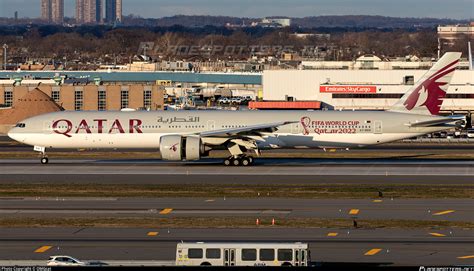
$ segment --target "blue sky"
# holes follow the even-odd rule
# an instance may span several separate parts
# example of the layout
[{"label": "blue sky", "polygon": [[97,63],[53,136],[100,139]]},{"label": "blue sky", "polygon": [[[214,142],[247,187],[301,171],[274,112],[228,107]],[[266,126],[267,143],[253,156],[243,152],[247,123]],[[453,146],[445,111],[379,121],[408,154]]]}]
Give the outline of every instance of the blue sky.
[{"label": "blue sky", "polygon": [[[474,0],[123,0],[124,6],[124,14],[134,14],[149,18],[156,18],[179,14],[192,15],[223,15],[241,17],[287,16],[296,17],[327,15],[380,15],[398,17],[428,17],[462,19],[469,19],[474,17]],[[39,17],[40,0],[0,0],[0,17],[13,17],[14,11],[19,11],[19,17]],[[73,17],[75,0],[65,0],[66,10],[66,16]]]}]

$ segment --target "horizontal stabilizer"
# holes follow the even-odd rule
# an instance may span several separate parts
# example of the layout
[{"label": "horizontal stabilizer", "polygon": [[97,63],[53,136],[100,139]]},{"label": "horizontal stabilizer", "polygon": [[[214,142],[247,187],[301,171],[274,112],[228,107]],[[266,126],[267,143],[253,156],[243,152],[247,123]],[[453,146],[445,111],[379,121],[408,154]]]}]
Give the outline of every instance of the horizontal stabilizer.
[{"label": "horizontal stabilizer", "polygon": [[437,118],[432,120],[424,121],[417,121],[413,123],[408,123],[407,125],[411,127],[428,127],[442,125],[454,122],[465,122],[466,118],[465,116],[448,116],[450,117],[442,118]]}]

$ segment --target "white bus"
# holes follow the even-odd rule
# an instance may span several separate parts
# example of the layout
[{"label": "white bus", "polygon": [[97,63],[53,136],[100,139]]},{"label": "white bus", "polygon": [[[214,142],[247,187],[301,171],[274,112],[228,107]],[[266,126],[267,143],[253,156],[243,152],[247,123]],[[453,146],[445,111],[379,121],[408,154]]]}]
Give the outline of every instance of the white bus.
[{"label": "white bus", "polygon": [[224,243],[187,242],[177,244],[176,261],[176,266],[271,266],[307,266],[310,260],[310,256],[307,243],[302,243],[298,242],[292,243]]}]

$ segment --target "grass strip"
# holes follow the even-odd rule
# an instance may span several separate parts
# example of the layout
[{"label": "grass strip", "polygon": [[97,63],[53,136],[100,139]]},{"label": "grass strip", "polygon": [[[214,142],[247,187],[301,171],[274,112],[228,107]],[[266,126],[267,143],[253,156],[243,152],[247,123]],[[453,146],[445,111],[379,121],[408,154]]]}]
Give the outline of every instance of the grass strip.
[{"label": "grass strip", "polygon": [[[347,228],[353,228],[353,221],[349,219],[330,219],[308,218],[277,218],[275,226],[270,225],[272,218],[264,218],[260,220],[260,226],[255,226],[255,218],[245,217],[186,217],[164,218],[124,217],[77,217],[55,218],[21,217],[0,218],[0,227],[7,228],[24,227],[29,228],[42,227],[85,227],[108,228],[125,228],[129,227],[142,228]],[[435,229],[453,228],[474,229],[474,222],[446,221],[397,220],[358,220],[358,227],[367,229],[376,228],[418,228]]]},{"label": "grass strip", "polygon": [[294,185],[279,184],[275,185],[243,185],[239,184],[219,185],[191,184],[77,184],[65,184],[57,185],[46,183],[36,184],[0,184],[0,197],[122,197],[149,198],[172,197],[214,198],[225,197],[248,198],[268,197],[277,198],[299,198],[344,199],[375,198],[379,196],[378,191],[382,192],[384,198],[431,198],[474,198],[474,185],[394,185],[334,184]]}]

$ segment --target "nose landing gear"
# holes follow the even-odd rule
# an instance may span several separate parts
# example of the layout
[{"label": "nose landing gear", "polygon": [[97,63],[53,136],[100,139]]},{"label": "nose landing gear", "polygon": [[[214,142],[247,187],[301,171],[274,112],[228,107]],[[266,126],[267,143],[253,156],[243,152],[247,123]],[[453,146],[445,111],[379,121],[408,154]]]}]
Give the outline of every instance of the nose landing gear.
[{"label": "nose landing gear", "polygon": [[41,164],[46,165],[44,164],[48,164],[49,160],[48,157],[44,156],[45,157],[42,157],[40,161],[41,161]]},{"label": "nose landing gear", "polygon": [[236,157],[232,156],[229,157],[224,160],[224,165],[227,166],[244,166],[244,167],[253,165],[254,161],[254,158],[251,156],[241,155]]},{"label": "nose landing gear", "polygon": [[42,165],[48,164],[49,160],[47,156],[45,151],[45,147],[35,146],[34,147],[34,151],[39,152],[41,156],[41,157],[40,161]]}]

